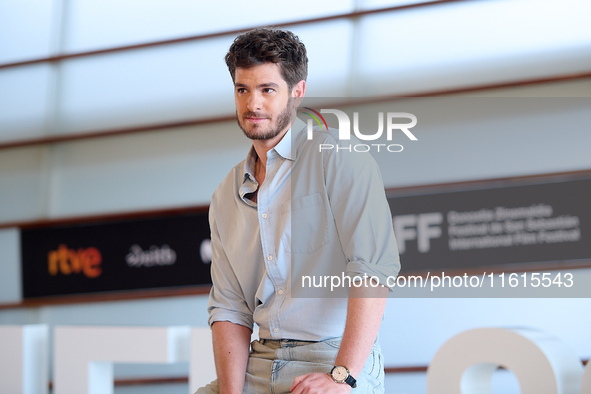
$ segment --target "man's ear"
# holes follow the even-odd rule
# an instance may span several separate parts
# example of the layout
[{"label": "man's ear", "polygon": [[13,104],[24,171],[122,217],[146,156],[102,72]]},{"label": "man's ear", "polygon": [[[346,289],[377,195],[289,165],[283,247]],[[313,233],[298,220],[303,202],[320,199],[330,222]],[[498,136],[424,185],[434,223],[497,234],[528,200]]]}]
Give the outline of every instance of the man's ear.
[{"label": "man's ear", "polygon": [[294,102],[293,103],[295,108],[299,107],[305,95],[306,83],[303,79],[297,83],[297,84],[293,86],[292,91],[292,97],[294,98]]}]

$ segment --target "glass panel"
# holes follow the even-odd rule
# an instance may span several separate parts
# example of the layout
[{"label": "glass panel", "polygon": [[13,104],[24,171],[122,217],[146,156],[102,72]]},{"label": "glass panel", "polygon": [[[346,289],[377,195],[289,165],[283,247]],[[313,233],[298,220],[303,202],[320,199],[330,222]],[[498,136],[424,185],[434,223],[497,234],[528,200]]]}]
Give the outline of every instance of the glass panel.
[{"label": "glass panel", "polygon": [[0,2],[0,64],[13,62],[35,58],[45,57],[49,56],[51,32],[52,1],[42,0],[4,0]]},{"label": "glass panel", "polygon": [[221,2],[211,2],[188,0],[169,0],[164,2],[157,0],[103,0],[99,2],[91,0],[71,0],[66,48],[68,52],[110,47],[222,31],[316,17],[352,11],[353,0],[331,0],[327,1],[303,0],[296,4],[286,3],[270,0],[264,0],[256,3],[233,0]]},{"label": "glass panel", "polygon": [[361,19],[357,69],[360,75],[355,76],[360,86],[366,89],[358,94],[385,94],[432,89],[438,86],[460,86],[486,80],[521,79],[539,75],[557,74],[587,70],[591,60],[591,31],[588,24],[591,14],[591,2],[568,0],[562,2],[525,0],[521,1],[493,1],[463,2],[445,5],[370,16]]},{"label": "glass panel", "polygon": [[425,3],[434,2],[440,0],[360,0],[360,9],[371,9],[384,8],[414,4],[421,3]]},{"label": "glass panel", "polygon": [[43,170],[43,148],[34,147],[11,150],[0,150],[0,223],[28,220],[42,217],[44,213],[41,210],[44,205],[43,198],[45,194],[43,178],[45,174]]},{"label": "glass panel", "polygon": [[235,121],[158,131],[148,133],[87,140],[55,145],[52,158],[52,192],[49,213],[51,217],[86,215],[91,213],[133,211],[166,207],[208,204],[217,184],[223,179],[234,165],[244,159],[251,143],[242,133]]},{"label": "glass panel", "polygon": [[[404,373],[386,374],[384,384],[385,388],[385,392],[402,393],[424,394],[427,384],[426,373]],[[383,351],[382,352],[386,359],[386,366],[392,365],[392,356],[391,356],[385,352],[396,354],[398,350],[395,346],[392,350],[386,349],[382,346]],[[385,324],[382,324],[384,334],[380,335],[380,339],[387,335],[390,335],[393,330],[394,324],[386,326]],[[412,337],[407,340],[413,344],[420,343],[422,339],[419,333],[414,333]]]},{"label": "glass panel", "polygon": [[335,20],[337,21],[294,27],[292,30],[306,46],[309,61],[306,97],[344,96],[347,92],[347,78],[350,68],[352,33],[353,35],[353,23],[349,20]]},{"label": "glass panel", "polygon": [[[20,229],[16,228],[5,228],[0,230],[0,249],[2,252],[2,264],[0,264],[0,304],[5,303],[14,303],[22,300],[22,290],[20,272],[21,272],[20,240]],[[6,355],[6,350],[2,352]]]},{"label": "glass panel", "polygon": [[[222,38],[78,59],[64,62],[62,71],[63,79],[60,114],[60,133],[148,124],[234,114],[233,84],[223,59],[234,37],[229,36]],[[350,52],[351,21],[340,20],[328,23],[303,26],[294,30],[307,46],[310,60],[308,95],[344,95]]]},{"label": "glass panel", "polygon": [[48,80],[50,72],[50,66],[45,64],[5,69],[0,70],[0,142],[8,140],[22,139],[43,134],[48,94]]},{"label": "glass panel", "polygon": [[200,117],[204,118],[234,113],[232,82],[223,59],[233,37],[203,41],[76,59],[64,62],[60,109],[61,126],[59,132],[68,132],[167,122]]},{"label": "glass panel", "polygon": [[510,370],[505,369],[503,370],[498,370],[493,373],[490,386],[491,388],[491,392],[495,394],[519,394],[523,391],[521,391],[519,382],[515,374]]}]

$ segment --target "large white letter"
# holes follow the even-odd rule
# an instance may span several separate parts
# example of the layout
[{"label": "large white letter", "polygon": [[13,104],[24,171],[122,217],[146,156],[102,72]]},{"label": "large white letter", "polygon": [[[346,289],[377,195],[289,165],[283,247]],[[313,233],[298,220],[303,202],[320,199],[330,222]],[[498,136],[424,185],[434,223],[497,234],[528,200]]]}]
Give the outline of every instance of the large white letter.
[{"label": "large white letter", "polygon": [[[408,129],[413,127],[417,124],[417,120],[416,116],[410,113],[390,113],[390,112],[386,115],[388,116],[387,127],[387,139],[390,140],[392,139],[392,131],[395,129],[399,129],[404,132],[407,137],[415,142],[417,139]],[[406,124],[401,124],[395,123],[397,124],[392,123],[393,118],[407,118],[411,120],[411,122]]]},{"label": "large white letter", "polygon": [[581,382],[580,394],[586,394],[591,393],[591,362],[588,361],[585,369],[583,375]]},{"label": "large white letter", "polygon": [[408,228],[412,226],[416,226],[417,219],[416,215],[398,215],[393,217],[393,224],[395,235],[397,242],[400,255],[401,254],[405,253],[406,248],[405,243],[408,240],[412,240],[416,239],[417,235],[415,228]]},{"label": "large white letter", "polygon": [[420,214],[418,218],[418,251],[422,253],[427,253],[430,249],[430,238],[438,238],[442,236],[442,231],[440,227],[436,226],[443,222],[443,215],[437,211],[433,213],[428,213]]},{"label": "large white letter", "polygon": [[0,392],[8,394],[48,394],[48,325],[26,325],[24,326],[0,326]]},{"label": "large white letter", "polygon": [[350,121],[348,115],[344,112],[339,110],[333,109],[321,109],[320,112],[323,113],[330,113],[336,115],[338,119],[339,123],[339,140],[350,140]]},{"label": "large white letter", "polygon": [[529,329],[480,328],[463,332],[449,339],[437,352],[427,371],[427,394],[491,394],[491,378],[496,369],[502,366],[512,371],[518,380],[522,394],[569,394],[578,392],[582,374],[582,366],[579,359],[573,351],[557,339],[541,332]]},{"label": "large white letter", "polygon": [[368,140],[372,141],[378,139],[382,135],[383,131],[383,114],[381,111],[378,115],[379,122],[378,126],[378,130],[375,134],[371,135],[365,135],[360,132],[359,127],[359,121],[358,116],[359,118],[358,112],[354,112],[354,125],[353,129],[356,136],[361,140]]},{"label": "large white letter", "polygon": [[54,340],[54,394],[112,394],[114,390],[113,383],[113,363],[171,363],[188,361],[190,328],[185,327],[63,327],[55,327]]},{"label": "large white letter", "polygon": [[189,383],[189,394],[195,393],[197,389],[204,386],[212,381],[216,378],[215,362],[213,352],[211,329],[209,327],[191,328],[191,349],[190,360]]}]

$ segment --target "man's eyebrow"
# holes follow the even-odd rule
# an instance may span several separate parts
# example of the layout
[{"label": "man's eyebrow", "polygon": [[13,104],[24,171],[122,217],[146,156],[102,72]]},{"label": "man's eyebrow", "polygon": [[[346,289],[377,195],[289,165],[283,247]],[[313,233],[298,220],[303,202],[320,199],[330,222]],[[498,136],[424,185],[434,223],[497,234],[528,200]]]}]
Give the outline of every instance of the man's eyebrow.
[{"label": "man's eyebrow", "polygon": [[271,82],[267,83],[264,83],[257,86],[259,88],[266,88],[270,87],[275,88],[279,88],[279,85],[275,83]]},{"label": "man's eyebrow", "polygon": [[[280,86],[276,83],[272,82],[270,82],[266,83],[260,84],[256,87],[259,88],[269,88],[269,87],[277,89]],[[234,84],[236,88],[245,88],[249,87],[245,84],[241,83],[236,83]]]}]

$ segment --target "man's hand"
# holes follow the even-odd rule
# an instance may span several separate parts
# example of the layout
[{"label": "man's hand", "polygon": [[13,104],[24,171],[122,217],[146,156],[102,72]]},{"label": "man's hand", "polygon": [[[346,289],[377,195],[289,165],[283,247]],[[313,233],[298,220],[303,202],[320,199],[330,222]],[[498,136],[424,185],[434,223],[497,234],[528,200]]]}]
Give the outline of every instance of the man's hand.
[{"label": "man's hand", "polygon": [[322,373],[312,373],[304,375],[295,378],[292,386],[290,390],[292,394],[310,394],[317,393],[321,394],[328,393],[334,393],[336,394],[341,393],[346,394],[350,393],[352,389],[348,384],[336,383],[328,374]]}]

